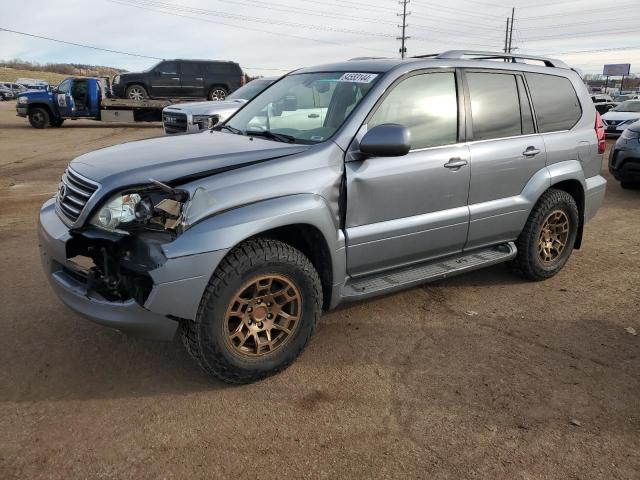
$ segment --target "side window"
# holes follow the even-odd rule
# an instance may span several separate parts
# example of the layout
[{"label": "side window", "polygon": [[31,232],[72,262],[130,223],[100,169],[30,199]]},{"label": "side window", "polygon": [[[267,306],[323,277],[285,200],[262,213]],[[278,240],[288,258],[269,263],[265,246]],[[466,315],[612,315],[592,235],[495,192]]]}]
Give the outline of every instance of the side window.
[{"label": "side window", "polygon": [[582,109],[575,90],[570,80],[564,77],[542,74],[525,73],[525,77],[531,94],[540,133],[566,130],[570,129],[578,122],[582,115]]},{"label": "side window", "polygon": [[522,131],[520,112],[520,103],[515,76],[511,74],[485,73],[468,72],[466,76],[469,89],[471,104],[473,135],[474,140],[492,139],[521,135]]},{"label": "side window", "polygon": [[387,123],[396,123],[404,125],[410,129],[412,149],[417,149],[457,143],[458,115],[456,85],[454,73],[430,73],[415,75],[404,80],[397,85],[382,102],[368,123],[369,130],[377,125]]},{"label": "side window", "polygon": [[524,83],[522,77],[516,76],[517,81],[520,104],[522,128],[522,134],[531,134],[535,133],[535,131],[532,112],[529,100]]},{"label": "side window", "polygon": [[60,84],[57,89],[58,93],[65,93],[63,94],[69,93],[71,85],[71,80],[67,79]]},{"label": "side window", "polygon": [[177,62],[164,62],[157,66],[155,70],[160,73],[166,75],[177,75],[178,70],[177,67]]},{"label": "side window", "polygon": [[182,62],[181,65],[181,75],[198,76],[200,73],[200,69],[198,64],[193,62]]}]

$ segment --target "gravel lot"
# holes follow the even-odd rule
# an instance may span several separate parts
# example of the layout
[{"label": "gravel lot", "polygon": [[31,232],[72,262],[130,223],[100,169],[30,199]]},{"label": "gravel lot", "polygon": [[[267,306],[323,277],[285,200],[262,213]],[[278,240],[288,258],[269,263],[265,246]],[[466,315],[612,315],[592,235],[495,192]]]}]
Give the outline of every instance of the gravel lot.
[{"label": "gravel lot", "polygon": [[110,126],[88,121],[67,121],[61,129],[35,130],[15,114],[13,101],[0,103],[0,267],[0,478],[350,478],[377,478],[640,479],[640,339],[624,329],[631,327],[640,332],[640,191],[623,191],[617,182],[609,182],[604,208],[587,227],[584,244],[558,276],[543,283],[524,283],[500,266],[339,309],[323,317],[317,333],[301,358],[282,374],[252,386],[230,387],[212,380],[199,371],[178,342],[166,344],[134,339],[83,320],[62,306],[50,290],[40,269],[37,247],[36,225],[39,206],[51,195],[66,164],[81,153],[117,143],[162,135],[160,125]]}]

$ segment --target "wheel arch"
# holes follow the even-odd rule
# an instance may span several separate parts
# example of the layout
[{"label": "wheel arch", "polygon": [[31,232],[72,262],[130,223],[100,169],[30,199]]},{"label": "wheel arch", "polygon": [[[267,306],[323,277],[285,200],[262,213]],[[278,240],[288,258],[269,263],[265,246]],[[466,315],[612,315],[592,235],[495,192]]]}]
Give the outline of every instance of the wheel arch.
[{"label": "wheel arch", "polygon": [[334,292],[337,284],[343,283],[346,273],[345,244],[343,235],[325,200],[320,196],[313,194],[298,194],[266,200],[210,216],[189,228],[173,243],[165,246],[165,254],[169,257],[178,257],[216,250],[230,250],[241,243],[252,238],[271,238],[282,241],[298,249],[309,258],[320,276],[323,288],[323,308],[329,308],[335,304]]},{"label": "wheel arch", "polygon": [[584,227],[585,219],[585,192],[583,184],[578,179],[569,179],[554,183],[549,187],[551,188],[564,191],[570,195],[575,201],[578,208],[580,222],[578,226],[578,230],[574,246],[575,250],[581,248]]},{"label": "wheel arch", "polygon": [[49,104],[41,102],[37,102],[35,103],[29,103],[27,107],[27,114],[31,113],[32,109],[37,108],[44,108],[48,112],[50,116],[55,117],[59,117],[59,115],[55,112],[54,112]]}]

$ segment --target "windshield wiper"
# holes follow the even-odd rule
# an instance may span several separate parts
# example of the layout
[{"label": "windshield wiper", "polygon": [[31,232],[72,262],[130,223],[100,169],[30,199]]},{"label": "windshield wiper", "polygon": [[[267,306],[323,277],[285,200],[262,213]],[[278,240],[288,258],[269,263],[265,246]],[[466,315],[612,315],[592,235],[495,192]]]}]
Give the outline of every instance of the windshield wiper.
[{"label": "windshield wiper", "polygon": [[276,133],[269,130],[248,130],[245,134],[252,136],[261,136],[270,139],[286,143],[295,143],[297,139],[293,136],[289,135],[280,133]]},{"label": "windshield wiper", "polygon": [[228,125],[222,125],[213,129],[220,131],[224,129],[226,129],[231,132],[235,134],[242,135],[244,135],[244,132],[241,130],[234,127],[232,127]]}]

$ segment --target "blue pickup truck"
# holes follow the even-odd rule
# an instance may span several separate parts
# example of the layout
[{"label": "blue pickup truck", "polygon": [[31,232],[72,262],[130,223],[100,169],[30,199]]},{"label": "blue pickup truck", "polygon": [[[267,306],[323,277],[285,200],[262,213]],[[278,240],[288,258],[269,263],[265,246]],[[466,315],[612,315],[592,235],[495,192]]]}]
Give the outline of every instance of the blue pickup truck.
[{"label": "blue pickup truck", "polygon": [[110,98],[109,79],[88,77],[68,77],[56,87],[46,90],[30,91],[22,93],[18,96],[16,108],[18,116],[27,117],[34,128],[60,127],[65,120],[88,119],[107,122],[150,122],[162,120],[162,109],[174,102],[170,100],[146,100],[138,101],[134,100]]}]

